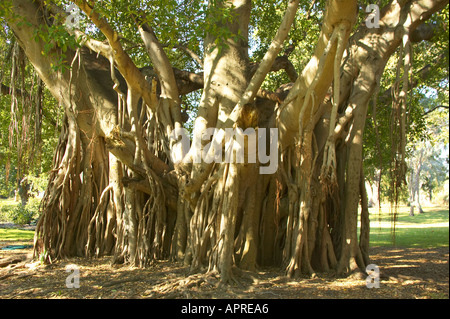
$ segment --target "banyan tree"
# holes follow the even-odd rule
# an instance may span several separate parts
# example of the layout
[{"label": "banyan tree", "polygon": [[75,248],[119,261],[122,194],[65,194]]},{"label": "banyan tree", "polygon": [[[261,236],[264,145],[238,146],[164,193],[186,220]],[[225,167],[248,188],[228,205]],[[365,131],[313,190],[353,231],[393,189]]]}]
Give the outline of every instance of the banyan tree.
[{"label": "banyan tree", "polygon": [[[218,272],[223,283],[230,281],[233,267],[249,270],[264,266],[276,266],[286,270],[289,276],[327,272],[342,274],[365,269],[370,262],[368,205],[363,170],[363,140],[369,103],[377,90],[388,59],[399,51],[399,68],[403,70],[395,110],[395,133],[398,139],[394,161],[398,185],[404,181],[408,76],[411,63],[411,47],[423,37],[422,27],[434,14],[448,5],[448,0],[403,0],[381,1],[366,18],[366,4],[360,6],[354,0],[331,0],[318,3],[294,0],[271,2],[245,0],[185,1],[90,1],[2,0],[0,11],[26,57],[53,96],[64,109],[64,118],[47,189],[41,205],[42,213],[36,229],[36,254],[44,254],[49,260],[78,256],[92,257],[110,255],[114,263],[144,267],[159,259],[183,262],[194,272]],[[310,51],[300,52],[298,33],[313,40]],[[285,82],[270,91],[265,85],[269,77],[282,76]],[[311,30],[302,30],[302,18],[316,21],[316,35],[310,36]],[[265,29],[272,37],[263,44],[253,40],[255,32]],[[267,12],[276,12],[268,26]],[[188,98],[193,111],[185,112]]]}]

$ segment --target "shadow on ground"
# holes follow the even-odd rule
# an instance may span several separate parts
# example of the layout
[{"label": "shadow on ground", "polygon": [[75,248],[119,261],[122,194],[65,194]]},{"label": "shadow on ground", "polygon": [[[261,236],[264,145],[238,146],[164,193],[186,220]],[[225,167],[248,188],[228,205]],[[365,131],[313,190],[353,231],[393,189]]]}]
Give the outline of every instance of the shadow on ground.
[{"label": "shadow on ground", "polygon": [[[161,261],[146,269],[110,266],[110,257],[94,259],[74,258],[44,266],[30,260],[32,249],[4,251],[0,249],[0,261],[15,258],[16,262],[0,268],[0,298],[84,298],[93,299],[104,298],[111,299],[162,298],[209,299],[213,298],[228,299],[244,298],[253,299],[381,299],[449,298],[449,247],[432,249],[389,247],[373,247],[371,251],[371,262],[380,268],[380,288],[367,288],[365,279],[357,276],[345,278],[336,278],[321,274],[313,278],[288,279],[280,269],[264,268],[253,274],[240,271],[236,273],[239,283],[223,287],[218,285],[218,277],[212,274],[206,275],[189,275],[188,269],[181,264],[177,264]],[[66,265],[75,264],[79,270],[79,288],[67,288],[66,281],[71,272],[66,272]],[[17,243],[7,242],[12,245]]]}]

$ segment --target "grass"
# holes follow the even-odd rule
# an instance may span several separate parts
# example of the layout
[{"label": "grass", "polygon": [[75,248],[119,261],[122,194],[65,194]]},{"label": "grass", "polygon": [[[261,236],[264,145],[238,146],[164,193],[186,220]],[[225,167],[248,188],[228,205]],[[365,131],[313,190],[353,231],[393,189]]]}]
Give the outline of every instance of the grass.
[{"label": "grass", "polygon": [[29,230],[11,229],[4,229],[0,228],[0,241],[26,241],[33,240],[34,236],[34,231]]},{"label": "grass", "polygon": [[448,208],[440,207],[423,207],[424,213],[413,216],[409,216],[409,207],[401,206],[398,209],[398,215],[395,226],[395,237],[393,236],[390,210],[388,206],[383,206],[380,214],[377,207],[369,210],[370,225],[371,229],[370,236],[370,243],[372,247],[381,246],[418,247],[424,248],[435,247],[449,247],[449,212]]}]

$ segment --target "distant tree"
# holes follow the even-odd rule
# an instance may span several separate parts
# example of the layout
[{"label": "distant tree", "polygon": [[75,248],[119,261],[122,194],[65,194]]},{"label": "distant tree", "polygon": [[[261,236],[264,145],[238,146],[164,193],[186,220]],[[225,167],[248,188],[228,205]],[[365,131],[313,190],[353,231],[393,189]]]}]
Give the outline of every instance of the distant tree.
[{"label": "distant tree", "polygon": [[[404,75],[403,68],[399,63],[399,55],[404,54],[399,50],[391,56],[387,64],[376,93],[370,102],[366,124],[366,133],[364,137],[364,164],[365,174],[369,187],[375,192],[372,196],[375,203],[385,200],[395,200],[395,197],[411,202],[412,190],[417,188],[415,172],[422,167],[417,162],[420,158],[420,151],[427,140],[437,148],[442,148],[449,142],[442,139],[448,135],[448,64],[449,59],[447,46],[448,40],[448,30],[447,23],[448,13],[446,9],[438,15],[433,16],[432,21],[421,27],[419,33],[426,37],[426,41],[417,42],[410,48],[413,62],[407,70],[410,79],[404,93],[402,91]],[[402,181],[398,176],[403,169],[396,164],[397,160],[398,149],[399,145],[404,145],[406,162],[408,172],[406,180]],[[392,107],[401,102],[403,97],[406,104],[405,129],[406,135],[400,134],[398,123],[398,108]],[[406,186],[407,181],[408,187],[400,187],[397,192],[395,185],[401,185]],[[426,163],[428,158],[421,159]],[[405,140],[401,141],[403,135]]]}]

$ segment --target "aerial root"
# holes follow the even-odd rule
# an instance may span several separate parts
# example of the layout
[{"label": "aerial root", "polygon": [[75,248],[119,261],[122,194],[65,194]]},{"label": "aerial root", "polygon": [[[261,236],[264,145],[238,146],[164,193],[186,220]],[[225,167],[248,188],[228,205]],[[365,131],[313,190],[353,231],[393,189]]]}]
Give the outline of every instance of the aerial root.
[{"label": "aerial root", "polygon": [[330,119],[329,134],[324,151],[324,155],[320,178],[322,185],[325,191],[332,191],[337,186],[336,165],[335,140],[335,130],[338,107],[339,107],[340,93],[340,69],[344,46],[345,33],[347,29],[347,23],[343,22],[339,26],[335,28],[337,39],[337,47],[334,62],[334,73],[333,96],[333,104]]}]

